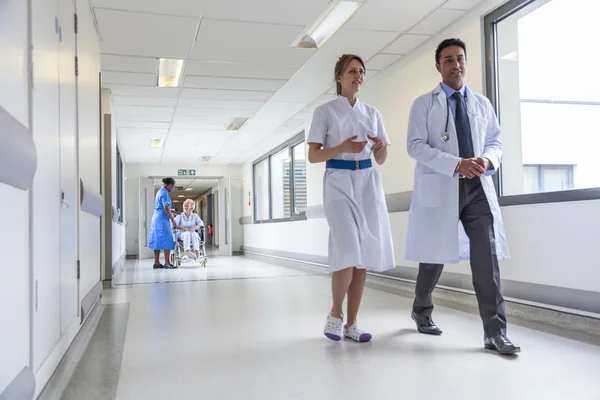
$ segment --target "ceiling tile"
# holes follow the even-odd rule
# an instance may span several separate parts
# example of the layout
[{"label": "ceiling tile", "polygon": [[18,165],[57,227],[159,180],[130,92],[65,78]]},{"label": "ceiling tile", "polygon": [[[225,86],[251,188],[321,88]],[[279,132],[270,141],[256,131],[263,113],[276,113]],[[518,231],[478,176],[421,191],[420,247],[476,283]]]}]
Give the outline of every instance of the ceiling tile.
[{"label": "ceiling tile", "polygon": [[259,101],[267,101],[273,96],[274,92],[244,91],[226,90],[194,89],[184,88],[181,93],[181,98],[193,98],[223,100]]},{"label": "ceiling tile", "polygon": [[103,84],[126,84],[131,85],[152,86],[156,86],[156,75],[147,73],[119,72],[102,72],[102,80]]},{"label": "ceiling tile", "polygon": [[367,63],[367,67],[373,68],[377,70],[382,70],[386,68],[395,62],[403,57],[402,55],[390,54],[385,54],[381,53],[370,59]]},{"label": "ceiling tile", "polygon": [[149,57],[133,57],[113,55],[105,54],[101,54],[101,69],[104,71],[113,71],[136,72],[150,73],[154,74],[157,72],[158,64],[157,58]]},{"label": "ceiling tile", "polygon": [[166,16],[100,9],[95,9],[101,36],[101,47],[102,53],[117,54],[133,56],[146,56],[172,58],[186,58],[193,40],[197,24],[197,19],[193,18]]},{"label": "ceiling tile", "polygon": [[120,129],[125,128],[138,128],[159,129],[163,129],[168,130],[171,122],[157,122],[135,121],[118,121],[118,125]]},{"label": "ceiling tile", "polygon": [[200,107],[204,109],[230,109],[251,110],[255,111],[260,109],[265,103],[264,101],[248,101],[226,100],[203,99],[181,98],[179,101],[179,107]]},{"label": "ceiling tile", "polygon": [[245,62],[251,62],[271,64],[301,65],[308,60],[314,52],[314,50],[290,48],[291,43],[302,30],[302,27],[293,26],[203,19],[191,59],[210,61]]},{"label": "ceiling tile", "polygon": [[465,10],[469,10],[478,4],[482,2],[482,0],[448,0],[441,8],[448,9]]},{"label": "ceiling tile", "polygon": [[345,28],[372,30],[394,31],[399,33],[405,31],[413,26],[418,21],[430,13],[445,2],[443,0],[378,0],[374,1],[366,1],[363,6],[347,24]]},{"label": "ceiling tile", "polygon": [[409,31],[412,34],[417,34],[432,35],[438,32],[459,18],[464,15],[465,11],[457,10],[438,9]]},{"label": "ceiling tile", "polygon": [[192,88],[213,89],[238,90],[261,91],[270,91],[275,92],[285,84],[286,80],[258,79],[236,78],[219,78],[209,77],[187,76],[184,83],[184,87]]},{"label": "ceiling tile", "polygon": [[173,107],[162,107],[140,106],[118,106],[116,112],[118,121],[142,121],[165,122],[171,121],[175,108]]},{"label": "ceiling tile", "polygon": [[235,117],[250,117],[255,114],[256,111],[252,110],[226,109],[213,109],[193,107],[178,107],[176,111],[175,118],[182,116],[210,117],[225,118],[231,119]]},{"label": "ceiling tile", "polygon": [[432,36],[428,35],[422,35],[404,34],[384,50],[384,53],[405,55],[426,41]]},{"label": "ceiling tile", "polygon": [[267,79],[289,79],[298,70],[298,66],[254,63],[232,62],[203,61],[195,60],[191,60],[187,63],[186,70],[186,75],[191,75],[215,77],[231,77],[244,78]]},{"label": "ceiling tile", "polygon": [[171,0],[167,1],[161,0],[91,0],[92,6],[99,8],[105,8],[143,12],[165,15],[174,15],[200,17],[203,8],[206,0]]},{"label": "ceiling tile", "polygon": [[248,0],[209,0],[204,11],[204,17],[209,18],[242,21],[258,22],[304,26],[313,24],[321,13],[324,12],[328,5],[328,0],[311,0],[293,1],[271,0],[250,1]]},{"label": "ceiling tile", "polygon": [[107,84],[102,87],[109,89],[113,95],[135,96],[138,97],[156,97],[177,98],[180,88],[164,88],[152,87],[140,86],[118,85]]},{"label": "ceiling tile", "polygon": [[115,105],[128,106],[169,106],[173,107],[178,105],[178,100],[175,98],[146,97],[126,96],[114,95],[112,98]]}]

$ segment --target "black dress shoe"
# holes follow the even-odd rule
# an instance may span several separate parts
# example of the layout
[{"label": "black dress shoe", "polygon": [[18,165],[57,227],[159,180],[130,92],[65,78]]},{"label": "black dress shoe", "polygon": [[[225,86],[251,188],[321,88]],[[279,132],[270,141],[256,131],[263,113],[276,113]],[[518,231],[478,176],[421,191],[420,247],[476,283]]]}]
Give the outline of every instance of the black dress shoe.
[{"label": "black dress shoe", "polygon": [[164,266],[165,269],[177,269],[177,267],[176,267],[170,263],[166,263]]},{"label": "black dress shoe", "polygon": [[162,269],[165,267],[161,264],[154,264],[153,267],[153,269]]},{"label": "black dress shoe", "polygon": [[498,335],[491,337],[486,337],[484,340],[484,348],[496,351],[500,354],[505,355],[516,354],[514,353],[520,352],[520,347],[512,343],[506,336],[502,335]]},{"label": "black dress shoe", "polygon": [[432,320],[431,317],[427,317],[419,316],[412,312],[411,317],[416,322],[417,328],[420,333],[432,335],[442,335],[442,330],[438,327],[435,324]]}]

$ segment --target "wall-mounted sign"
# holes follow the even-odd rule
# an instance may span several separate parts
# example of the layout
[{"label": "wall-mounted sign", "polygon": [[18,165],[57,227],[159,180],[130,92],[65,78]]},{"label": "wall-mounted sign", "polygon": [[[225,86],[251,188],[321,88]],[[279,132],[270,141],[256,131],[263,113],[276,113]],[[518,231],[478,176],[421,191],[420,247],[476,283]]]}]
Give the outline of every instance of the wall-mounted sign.
[{"label": "wall-mounted sign", "polygon": [[195,176],[196,174],[196,170],[194,169],[178,169],[178,176]]}]

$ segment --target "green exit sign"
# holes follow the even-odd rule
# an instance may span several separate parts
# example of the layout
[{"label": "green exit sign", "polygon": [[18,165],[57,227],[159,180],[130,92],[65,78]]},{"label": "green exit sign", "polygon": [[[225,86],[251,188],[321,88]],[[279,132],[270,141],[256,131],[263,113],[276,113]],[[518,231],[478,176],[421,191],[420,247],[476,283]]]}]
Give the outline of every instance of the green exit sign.
[{"label": "green exit sign", "polygon": [[181,176],[195,176],[196,174],[196,170],[194,169],[178,169],[178,175]]}]

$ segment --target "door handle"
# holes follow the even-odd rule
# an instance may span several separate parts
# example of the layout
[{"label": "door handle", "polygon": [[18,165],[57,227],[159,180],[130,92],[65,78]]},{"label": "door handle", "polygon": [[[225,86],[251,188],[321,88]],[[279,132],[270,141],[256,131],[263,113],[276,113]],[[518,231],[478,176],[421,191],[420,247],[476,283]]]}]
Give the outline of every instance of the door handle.
[{"label": "door handle", "polygon": [[66,206],[66,208],[70,208],[69,204],[65,202],[65,193],[63,190],[61,193],[61,202],[63,206]]}]

